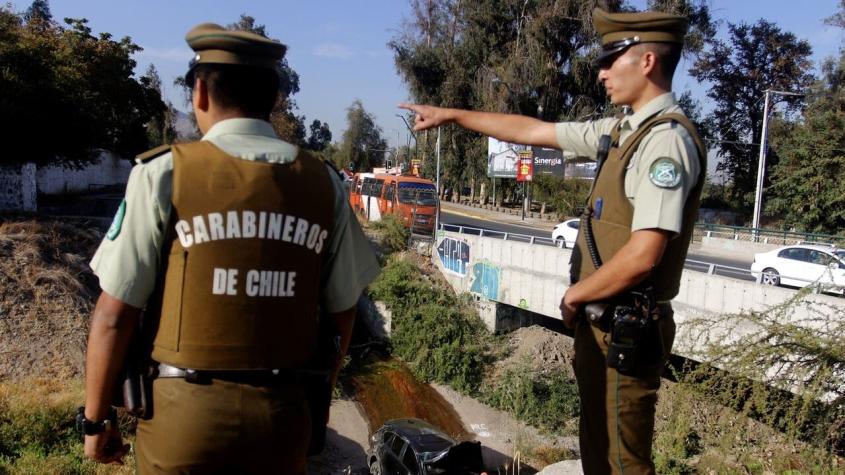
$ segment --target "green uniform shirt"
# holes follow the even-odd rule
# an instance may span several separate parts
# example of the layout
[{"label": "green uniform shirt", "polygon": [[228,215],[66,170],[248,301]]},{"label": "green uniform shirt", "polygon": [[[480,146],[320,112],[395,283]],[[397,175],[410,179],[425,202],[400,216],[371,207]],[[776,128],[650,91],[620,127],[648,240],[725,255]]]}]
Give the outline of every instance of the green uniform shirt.
[{"label": "green uniform shirt", "polygon": [[[96,252],[90,264],[94,272],[99,277],[102,290],[134,307],[142,308],[153,291],[159,268],[159,256],[171,210],[173,158],[169,152],[157,158],[134,167],[128,180],[125,199],[109,233]],[[327,249],[328,253],[323,272],[325,285],[321,292],[321,306],[327,313],[339,312],[353,307],[364,288],[377,277],[380,271],[373,249],[363,233],[348,204],[346,189],[337,174],[331,171],[336,197],[335,201],[334,226]],[[294,160],[298,152],[297,147],[279,139],[268,122],[254,119],[239,118],[225,120],[215,124],[201,140],[208,140],[228,154],[248,160],[276,163],[287,163]]]},{"label": "green uniform shirt", "polygon": [[[691,190],[696,184],[700,169],[695,142],[684,127],[674,123],[666,123],[654,127],[643,139],[630,161],[624,184],[625,193],[634,208],[631,231],[646,229],[662,229],[678,234],[681,230],[684,204]],[[648,119],[662,113],[684,113],[678,105],[672,93],[667,93],[653,99],[640,110],[621,119],[610,118],[585,122],[566,122],[556,124],[556,134],[559,147],[568,152],[574,152],[577,156],[596,157],[600,135],[611,134],[614,124],[620,123],[620,145]],[[681,185],[671,188],[660,187],[654,184],[649,176],[652,164],[665,156],[680,165]]]}]

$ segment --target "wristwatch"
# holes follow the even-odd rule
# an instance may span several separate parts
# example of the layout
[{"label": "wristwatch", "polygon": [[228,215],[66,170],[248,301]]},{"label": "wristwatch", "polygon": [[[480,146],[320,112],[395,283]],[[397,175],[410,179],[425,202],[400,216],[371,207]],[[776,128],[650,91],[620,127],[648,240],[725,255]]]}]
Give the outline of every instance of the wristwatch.
[{"label": "wristwatch", "polygon": [[92,421],[86,418],[85,413],[85,407],[83,406],[78,408],[75,422],[76,430],[83,435],[96,435],[108,431],[117,424],[117,414],[114,407],[110,407],[108,415],[106,419],[99,421]]}]

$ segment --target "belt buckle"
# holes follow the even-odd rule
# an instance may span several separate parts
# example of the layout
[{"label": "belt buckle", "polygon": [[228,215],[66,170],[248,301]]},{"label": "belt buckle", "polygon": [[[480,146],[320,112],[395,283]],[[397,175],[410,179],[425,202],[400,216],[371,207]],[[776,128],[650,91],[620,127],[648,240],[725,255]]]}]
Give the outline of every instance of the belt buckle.
[{"label": "belt buckle", "polygon": [[184,381],[191,383],[198,383],[200,380],[200,373],[193,369],[184,369]]}]

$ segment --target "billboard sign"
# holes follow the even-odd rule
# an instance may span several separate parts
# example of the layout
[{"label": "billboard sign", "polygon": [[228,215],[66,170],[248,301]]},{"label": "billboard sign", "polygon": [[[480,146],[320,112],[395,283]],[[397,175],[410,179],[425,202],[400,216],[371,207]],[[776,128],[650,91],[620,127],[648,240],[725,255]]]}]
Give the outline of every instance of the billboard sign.
[{"label": "billboard sign", "polygon": [[530,149],[528,146],[500,141],[491,137],[488,140],[488,177],[495,178],[516,178],[519,159],[519,153]]}]

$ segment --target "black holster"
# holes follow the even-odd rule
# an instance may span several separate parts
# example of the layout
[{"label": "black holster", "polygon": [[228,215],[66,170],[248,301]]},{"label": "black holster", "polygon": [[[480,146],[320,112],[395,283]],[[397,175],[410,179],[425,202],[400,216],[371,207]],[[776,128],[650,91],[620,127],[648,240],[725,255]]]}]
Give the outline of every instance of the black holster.
[{"label": "black holster", "polygon": [[659,361],[663,351],[660,330],[657,324],[660,314],[652,295],[651,287],[644,290],[628,292],[622,297],[609,302],[593,302],[586,305],[584,310],[587,321],[602,331],[610,334],[607,355],[607,366],[623,374],[629,374],[635,371],[638,367],[649,366]]},{"label": "black holster", "polygon": [[144,350],[140,340],[140,335],[136,335],[130,346],[124,367],[120,374],[112,405],[125,408],[126,412],[140,419],[149,420],[153,414],[152,379],[152,362],[149,357],[149,353]]}]

